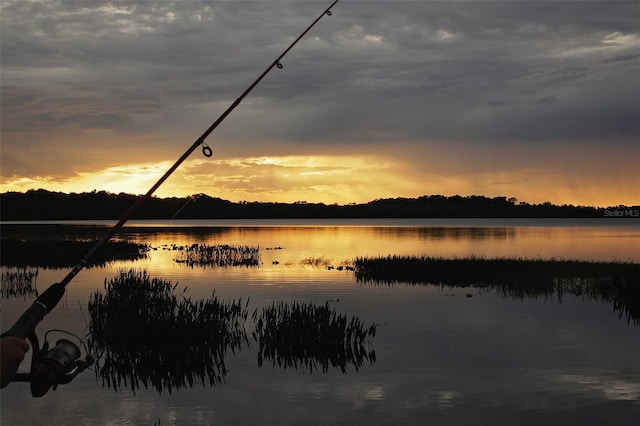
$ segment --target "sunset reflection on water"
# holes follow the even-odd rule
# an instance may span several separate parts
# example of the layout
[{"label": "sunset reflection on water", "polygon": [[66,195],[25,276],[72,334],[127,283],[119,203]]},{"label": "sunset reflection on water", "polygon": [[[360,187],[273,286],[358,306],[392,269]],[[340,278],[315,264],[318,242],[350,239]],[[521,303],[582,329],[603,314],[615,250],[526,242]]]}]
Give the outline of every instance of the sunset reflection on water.
[{"label": "sunset reflection on water", "polygon": [[[42,329],[61,328],[81,335],[86,332],[86,303],[92,293],[103,288],[103,282],[122,269],[145,269],[150,275],[177,283],[179,289],[189,287],[186,296],[197,300],[214,294],[222,300],[249,299],[249,310],[260,309],[276,301],[328,302],[341,313],[358,316],[363,322],[380,324],[373,342],[378,360],[357,372],[314,374],[256,366],[255,348],[249,348],[225,360],[230,369],[226,383],[203,389],[187,389],[165,397],[143,389],[136,395],[101,388],[90,373],[44,397],[50,413],[66,421],[83,418],[96,425],[116,420],[122,423],[200,424],[212,419],[232,424],[249,424],[264,421],[271,424],[330,423],[373,424],[375,419],[398,424],[419,424],[423,422],[469,424],[470,414],[477,424],[512,424],[529,417],[540,424],[574,424],[598,411],[622,424],[638,406],[633,403],[639,392],[637,327],[620,318],[610,305],[567,294],[561,302],[551,298],[512,298],[472,288],[446,288],[435,285],[381,285],[357,283],[351,270],[337,268],[359,256],[416,255],[451,257],[501,257],[639,261],[640,227],[638,221],[484,220],[363,221],[272,221],[150,222],[129,224],[117,238],[150,244],[148,258],[136,261],[115,261],[103,267],[84,269],[68,287],[64,301],[42,322]],[[219,267],[188,266],[175,262],[179,247],[194,244],[260,246],[259,266]],[[2,225],[3,237],[30,238],[95,238],[108,229],[109,224]],[[34,425],[45,412],[28,397],[28,388],[13,383],[11,393],[3,392],[2,423],[15,424],[25,414]],[[27,300],[3,300],[2,323],[10,325],[29,304]],[[40,291],[67,274],[67,270],[39,268],[38,287]],[[72,408],[64,401],[75,400]]]}]

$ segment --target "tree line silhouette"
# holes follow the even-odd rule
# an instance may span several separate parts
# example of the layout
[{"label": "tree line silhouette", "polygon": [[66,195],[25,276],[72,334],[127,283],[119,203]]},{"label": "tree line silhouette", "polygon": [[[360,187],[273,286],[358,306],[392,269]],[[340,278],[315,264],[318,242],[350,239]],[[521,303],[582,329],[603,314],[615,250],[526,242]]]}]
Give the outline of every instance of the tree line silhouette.
[{"label": "tree line silhouette", "polygon": [[[186,197],[151,198],[140,206],[131,219],[286,219],[309,218],[524,218],[535,217],[562,218],[639,217],[640,206],[624,206],[602,207],[565,205],[554,205],[549,202],[532,204],[505,197],[424,195],[416,198],[383,198],[360,204],[352,203],[346,205],[300,202],[290,203],[262,202],[232,202],[201,193]],[[30,220],[110,220],[117,219],[132,206],[139,196],[131,194],[96,191],[81,193],[63,193],[38,189],[25,192],[8,192],[0,194],[0,219],[5,221]]]}]

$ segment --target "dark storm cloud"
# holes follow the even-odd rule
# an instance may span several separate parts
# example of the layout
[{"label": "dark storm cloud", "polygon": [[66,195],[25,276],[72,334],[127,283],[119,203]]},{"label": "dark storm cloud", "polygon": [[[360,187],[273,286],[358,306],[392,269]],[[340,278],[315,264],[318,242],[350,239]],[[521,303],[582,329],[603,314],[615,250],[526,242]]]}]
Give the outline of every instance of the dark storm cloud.
[{"label": "dark storm cloud", "polygon": [[[639,111],[638,94],[638,58],[631,52],[638,52],[639,42],[633,21],[638,10],[628,3],[614,4],[496,2],[492,3],[346,2],[335,18],[339,23],[325,37],[323,48],[316,51],[311,40],[313,57],[293,60],[288,72],[274,76],[261,90],[261,94],[291,100],[280,104],[270,113],[273,120],[266,119],[255,125],[281,137],[314,140],[339,134],[365,134],[365,141],[374,134],[386,135],[390,133],[400,138],[449,139],[474,141],[597,140],[616,138],[631,140],[638,136],[637,116]],[[293,123],[286,126],[288,116]]]},{"label": "dark storm cloud", "polygon": [[[342,1],[283,61],[285,67],[269,75],[220,130],[224,137],[263,140],[282,140],[301,144],[320,143],[360,144],[373,141],[426,140],[481,142],[574,141],[637,141],[640,110],[638,73],[640,60],[639,10],[637,2],[506,2]],[[11,132],[37,130],[110,129],[116,132],[167,132],[191,135],[207,127],[330,2],[302,1],[293,2],[99,1],[3,2],[2,7],[2,85],[3,157],[24,142]]]}]

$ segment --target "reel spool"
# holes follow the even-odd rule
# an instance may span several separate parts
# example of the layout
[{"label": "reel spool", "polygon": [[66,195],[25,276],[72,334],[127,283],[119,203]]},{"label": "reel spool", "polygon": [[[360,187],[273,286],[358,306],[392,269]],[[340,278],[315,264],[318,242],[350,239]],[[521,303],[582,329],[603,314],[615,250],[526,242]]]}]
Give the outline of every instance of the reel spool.
[{"label": "reel spool", "polygon": [[[31,362],[31,369],[30,373],[19,373],[14,377],[13,381],[30,382],[32,396],[39,397],[45,395],[52,387],[55,391],[58,385],[70,383],[76,376],[94,363],[94,358],[88,351],[84,359],[80,359],[82,353],[79,346],[70,340],[66,339],[58,339],[54,347],[50,348],[45,336],[45,342],[40,350],[37,336],[34,334],[28,337],[28,338],[34,350]],[[56,330],[65,333],[72,334],[61,330]]]}]

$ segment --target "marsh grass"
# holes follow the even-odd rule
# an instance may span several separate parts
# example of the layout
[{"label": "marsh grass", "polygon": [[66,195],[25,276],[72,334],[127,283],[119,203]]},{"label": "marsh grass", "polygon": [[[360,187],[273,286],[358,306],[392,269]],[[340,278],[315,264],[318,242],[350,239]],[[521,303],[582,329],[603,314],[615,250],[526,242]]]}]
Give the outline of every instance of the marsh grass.
[{"label": "marsh grass", "polygon": [[174,260],[178,263],[183,263],[190,267],[199,266],[220,267],[243,266],[251,267],[260,265],[260,247],[236,245],[207,245],[193,244],[192,246],[179,247],[179,254]]},{"label": "marsh grass", "polygon": [[389,256],[370,258],[356,258],[354,262],[355,276],[358,282],[390,285],[400,283],[433,285],[455,287],[468,287],[496,291],[507,297],[514,297],[522,299],[532,297],[556,297],[560,302],[565,295],[579,296],[612,304],[619,317],[626,316],[628,322],[640,323],[640,264],[628,262],[598,262],[551,259],[499,258],[488,259],[475,257],[457,258],[447,258],[420,256]]},{"label": "marsh grass", "polygon": [[223,381],[226,374],[225,355],[240,349],[247,341],[244,323],[248,315],[247,304],[240,301],[222,302],[213,295],[209,299],[193,301],[186,296],[186,289],[176,295],[177,284],[148,276],[146,271],[124,271],[104,284],[105,293],[96,290],[89,300],[90,326],[90,351],[101,354],[96,374],[102,379],[103,384],[116,390],[126,385],[134,392],[141,386],[155,388],[159,393],[166,389],[170,394],[173,389],[191,387],[195,384],[214,385]]},{"label": "marsh grass", "polygon": [[[224,357],[251,345],[245,327],[248,316],[248,301],[220,301],[213,295],[209,299],[194,301],[187,297],[187,289],[177,292],[178,284],[151,277],[144,271],[128,270],[122,272],[104,283],[104,292],[97,291],[91,295],[88,308],[91,319],[89,329],[89,349],[99,356],[95,375],[102,380],[103,385],[117,390],[127,387],[134,392],[141,387],[155,389],[160,393],[197,385],[215,385],[223,382],[227,372]],[[277,302],[260,312],[256,309],[253,313],[252,339],[259,343],[258,365],[269,360],[283,368],[304,367],[311,371],[321,369],[324,373],[331,367],[346,371],[352,365],[357,371],[365,361],[374,362],[375,358],[372,342],[375,332],[375,324],[367,327],[355,316],[349,320],[327,304],[320,306],[295,302],[291,304]]]},{"label": "marsh grass", "polygon": [[4,271],[1,275],[0,286],[0,297],[4,299],[22,297],[26,299],[38,297],[38,293],[36,283],[39,271],[37,268],[27,267]]},{"label": "marsh grass", "polygon": [[[49,268],[62,268],[73,267],[79,260],[83,258],[96,242],[89,240],[32,240],[6,239],[2,238],[0,242],[0,250],[2,254],[0,261],[1,266],[20,267],[25,267],[29,266]],[[89,261],[87,266],[103,266],[112,261],[119,260],[137,260],[145,258],[150,249],[148,245],[133,242],[116,240],[105,243]]]},{"label": "marsh grass", "polygon": [[355,316],[350,319],[329,306],[329,302],[319,306],[312,304],[276,302],[262,309],[260,316],[256,310],[253,315],[254,327],[252,335],[259,345],[258,363],[261,367],[265,361],[271,361],[272,365],[284,368],[306,368],[310,373],[319,369],[326,373],[330,368],[338,368],[345,374],[349,366],[353,366],[357,372],[365,361],[375,362],[375,352],[371,343],[376,331],[376,324],[366,326]]},{"label": "marsh grass", "polygon": [[301,260],[300,262],[302,265],[316,267],[318,268],[323,267],[331,267],[332,259],[325,256],[319,256],[313,257],[309,256]]}]

